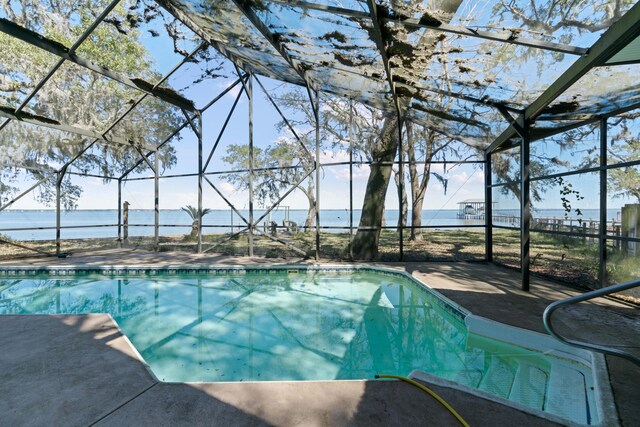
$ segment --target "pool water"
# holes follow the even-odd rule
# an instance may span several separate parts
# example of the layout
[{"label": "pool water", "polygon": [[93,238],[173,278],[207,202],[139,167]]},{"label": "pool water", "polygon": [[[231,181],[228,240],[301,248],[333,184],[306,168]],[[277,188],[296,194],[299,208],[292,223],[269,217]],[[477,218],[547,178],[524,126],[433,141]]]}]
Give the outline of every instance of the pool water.
[{"label": "pool water", "polygon": [[160,380],[181,382],[192,381],[326,380],[372,378],[379,373],[407,374],[414,369],[420,368],[444,374],[454,369],[467,337],[464,321],[441,308],[433,296],[414,282],[399,276],[387,277],[368,272],[327,275],[290,274],[285,271],[278,274],[223,275],[206,278],[183,276],[131,278],[29,279],[3,283],[7,288],[0,293],[0,313],[110,313]]},{"label": "pool water", "polygon": [[[469,333],[465,320],[466,312],[412,279],[400,274],[382,274],[371,271],[329,272],[318,273],[284,269],[269,272],[249,271],[207,275],[194,274],[114,277],[88,275],[73,277],[40,276],[0,280],[0,314],[110,313],[158,378],[170,382],[269,381],[298,380],[372,379],[377,374],[407,375],[417,369],[538,409],[586,423],[593,423],[595,415],[589,412],[591,378],[572,364],[561,362],[561,369],[574,369],[574,384],[584,395],[588,411],[578,408],[579,419],[554,407],[551,397],[552,367],[559,363],[541,353]],[[569,412],[574,403],[568,402]]]}]

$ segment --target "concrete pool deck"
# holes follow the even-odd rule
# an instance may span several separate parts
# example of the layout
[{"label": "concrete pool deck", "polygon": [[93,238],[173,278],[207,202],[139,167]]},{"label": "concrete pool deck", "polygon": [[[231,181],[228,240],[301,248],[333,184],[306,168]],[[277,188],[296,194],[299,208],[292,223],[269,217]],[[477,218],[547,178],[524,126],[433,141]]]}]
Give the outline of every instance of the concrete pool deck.
[{"label": "concrete pool deck", "polygon": [[[392,381],[358,381],[171,384],[159,382],[149,373],[136,352],[108,315],[87,315],[21,316],[0,316],[1,367],[0,376],[0,412],[5,425],[93,425],[323,425],[456,425],[455,419],[429,395],[408,384]],[[386,263],[385,266],[404,269],[475,314],[516,326],[544,333],[540,314],[550,302],[576,294],[572,289],[538,278],[533,279],[530,293],[519,291],[517,272],[495,266],[475,263]],[[0,268],[17,265],[27,266],[170,265],[214,265],[293,264],[290,260],[258,259],[179,253],[158,253],[133,250],[117,251],[113,250],[74,255],[66,259],[34,258],[0,262]],[[556,425],[549,421],[454,389],[429,385],[473,425],[501,425],[518,423],[529,426]],[[607,357],[611,382],[622,425],[637,425],[640,415],[640,368],[619,358]],[[614,308],[617,314],[612,318],[616,325],[626,322],[628,328],[638,321],[638,308],[605,301],[590,306],[582,315],[583,319],[595,315],[604,319],[602,304]],[[562,317],[559,322],[567,330],[577,331],[581,337],[602,339],[603,330],[573,324]],[[629,337],[621,330],[615,333],[607,332],[606,338]],[[636,338],[625,345],[639,346]]]}]

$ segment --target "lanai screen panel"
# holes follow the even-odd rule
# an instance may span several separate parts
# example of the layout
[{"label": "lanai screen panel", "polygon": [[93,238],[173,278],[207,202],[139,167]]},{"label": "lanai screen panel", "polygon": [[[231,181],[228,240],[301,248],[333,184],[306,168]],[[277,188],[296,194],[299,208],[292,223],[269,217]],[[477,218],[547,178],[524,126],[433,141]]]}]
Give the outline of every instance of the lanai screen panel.
[{"label": "lanai screen panel", "polygon": [[537,119],[538,125],[548,125],[552,123],[558,125],[566,124],[566,121],[584,120],[599,115],[611,114],[619,110],[635,108],[640,105],[640,63],[596,67],[590,71],[563,94],[544,112]]},{"label": "lanai screen panel", "polygon": [[234,62],[246,71],[252,72],[296,84],[301,84],[304,82],[272,45],[264,39],[232,1],[228,0],[210,2],[204,1],[170,1],[160,0],[159,3],[165,6],[168,10]]},{"label": "lanai screen panel", "polygon": [[0,108],[9,108],[13,111],[22,103],[58,60],[54,55],[42,50],[35,49],[30,45],[5,34],[0,33],[0,69]]},{"label": "lanai screen panel", "polygon": [[[592,1],[568,4],[549,0],[532,2],[521,0],[509,2],[466,0],[451,0],[435,2],[393,1],[326,0],[312,3],[301,0],[160,0],[164,10],[152,2],[145,3],[143,19],[133,22],[128,20],[128,9],[143,7],[139,2],[122,1],[95,31],[116,27],[123,34],[111,33],[112,55],[95,46],[95,40],[105,40],[93,35],[78,49],[78,55],[146,86],[169,69],[174,61],[163,58],[142,58],[144,72],[132,76],[118,61],[118,50],[127,45],[127,38],[157,37],[175,16],[186,25],[172,24],[179,34],[195,32],[245,70],[300,85],[310,82],[313,88],[366,103],[395,115],[394,93],[410,119],[479,146],[485,146],[509,124],[491,105],[501,105],[516,111],[530,104],[611,25],[633,5],[633,1],[599,3]],[[635,64],[624,64],[596,69],[590,73],[605,84],[591,85],[584,79],[556,102],[563,107],[581,97],[585,98],[572,111],[550,108],[539,118],[539,122],[574,120],[599,112],[613,111],[637,103],[638,93],[632,82],[625,87],[619,73],[635,73]],[[44,18],[24,20],[14,7],[1,9],[0,16],[67,47],[71,46],[109,1],[78,2],[62,27],[43,25],[47,12],[41,2],[22,2],[26,11]],[[31,63],[54,64],[58,59],[55,55],[33,48],[17,40],[11,40],[12,52],[3,46],[9,60],[3,62],[0,102],[6,109],[15,109],[47,71],[45,66],[37,70],[23,69],[30,54],[46,56]],[[106,112],[88,124],[84,118],[69,124],[101,130],[139,94],[130,84],[117,91],[119,99],[94,101]],[[77,65],[66,64],[25,110],[39,115],[37,104],[67,102],[43,97],[48,93],[65,90],[79,73],[69,73],[71,82],[63,82],[65,73]],[[166,56],[177,60],[197,45],[194,33],[176,39]],[[103,76],[97,79],[109,85],[116,85]],[[381,55],[378,41],[381,37],[385,55]],[[4,90],[20,85],[21,92]],[[174,81],[161,86],[171,91]],[[190,86],[187,82],[183,87],[185,95]],[[169,40],[164,33],[157,40]],[[212,72],[203,66],[204,75]]]},{"label": "lanai screen panel", "polygon": [[[25,107],[25,111],[54,119],[62,123],[76,127],[104,132],[113,121],[125,112],[129,105],[130,100],[135,98],[140,92],[130,87],[95,73],[71,62],[65,62]],[[87,106],[96,106],[93,110],[78,107],[78,105]]]},{"label": "lanai screen panel", "polygon": [[297,84],[303,84],[303,77],[316,88],[395,112],[391,87],[376,39],[381,36],[399,103],[412,119],[444,133],[474,139],[477,145],[486,145],[509,123],[487,104],[498,104],[522,110],[534,100],[582,54],[614,22],[632,6],[634,2],[614,3],[583,2],[570,4],[548,1],[481,2],[477,1],[399,2],[334,1],[308,2],[296,0],[248,1],[162,0],[164,6],[247,70]]},{"label": "lanai screen panel", "polygon": [[257,15],[267,26],[275,37],[308,75],[313,82],[317,82],[322,90],[335,94],[361,100],[370,104],[378,104],[385,109],[392,108],[388,85],[384,71],[384,65],[376,45],[372,39],[373,25],[369,18],[346,17],[329,12],[290,6],[275,2],[265,2],[266,9],[256,11]]}]

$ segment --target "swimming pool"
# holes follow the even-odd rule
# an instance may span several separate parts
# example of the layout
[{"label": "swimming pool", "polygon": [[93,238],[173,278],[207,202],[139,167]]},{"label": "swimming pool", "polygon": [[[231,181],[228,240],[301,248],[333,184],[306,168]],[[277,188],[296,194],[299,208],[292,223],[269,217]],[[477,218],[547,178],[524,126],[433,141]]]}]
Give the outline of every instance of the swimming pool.
[{"label": "swimming pool", "polygon": [[159,380],[173,382],[264,381],[371,379],[377,374],[407,375],[413,371],[423,371],[522,405],[585,424],[597,424],[601,418],[597,389],[588,352],[544,349],[545,339],[537,334],[524,337],[508,327],[478,318],[403,272],[365,267],[332,267],[287,266],[268,268],[200,268],[173,267],[153,269],[139,267],[87,269],[17,269],[0,271],[0,314],[59,313],[110,313]]}]

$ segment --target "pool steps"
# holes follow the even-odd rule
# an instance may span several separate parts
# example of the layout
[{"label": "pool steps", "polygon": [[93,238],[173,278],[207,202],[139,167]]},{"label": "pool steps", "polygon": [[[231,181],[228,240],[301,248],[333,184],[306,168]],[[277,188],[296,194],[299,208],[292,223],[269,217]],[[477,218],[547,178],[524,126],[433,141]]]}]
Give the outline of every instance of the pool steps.
[{"label": "pool steps", "polygon": [[584,374],[574,369],[560,365],[555,367],[550,376],[548,391],[548,404],[546,410],[557,415],[575,420],[583,424],[590,424],[592,416],[588,403],[587,396],[587,386]]},{"label": "pool steps", "polygon": [[[467,349],[458,362],[467,367],[452,379],[504,399],[566,419],[572,420],[579,425],[617,425],[617,418],[611,410],[611,391],[598,378],[598,370],[606,369],[601,356],[584,350],[572,348],[556,341],[546,335],[501,324],[470,314],[466,320],[469,331]],[[504,348],[494,345],[495,341],[506,343]],[[508,359],[499,355],[509,350]],[[539,357],[544,353],[545,358]]]},{"label": "pool steps", "polygon": [[501,397],[509,398],[510,393],[515,377],[513,370],[505,361],[498,357],[490,357],[489,369],[483,377],[478,388]]},{"label": "pool steps", "polygon": [[[504,359],[493,354],[485,354],[489,367],[485,374],[480,370],[468,369],[457,374],[454,380],[511,401],[518,402],[535,409],[544,411],[588,425],[596,419],[593,409],[595,405],[592,397],[588,396],[585,374],[576,369],[566,366],[564,361],[552,362],[550,369],[529,361],[526,356],[514,363],[509,363]],[[471,353],[474,358],[478,357],[477,352]],[[590,399],[592,404],[587,404]]]},{"label": "pool steps", "polygon": [[544,410],[545,398],[547,387],[549,380],[549,373],[544,371],[542,368],[526,362],[520,363],[510,392],[509,399],[522,403],[535,409]]}]

